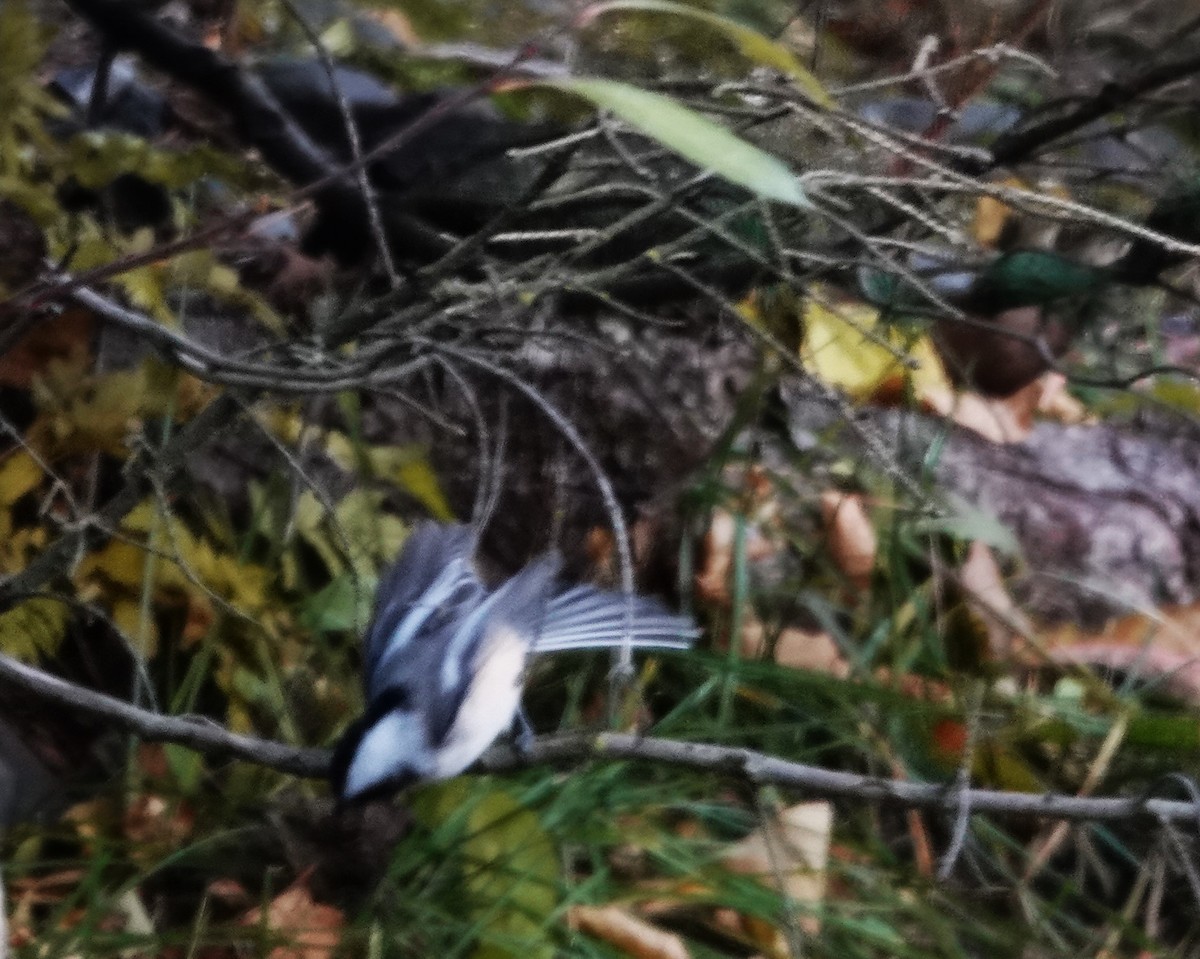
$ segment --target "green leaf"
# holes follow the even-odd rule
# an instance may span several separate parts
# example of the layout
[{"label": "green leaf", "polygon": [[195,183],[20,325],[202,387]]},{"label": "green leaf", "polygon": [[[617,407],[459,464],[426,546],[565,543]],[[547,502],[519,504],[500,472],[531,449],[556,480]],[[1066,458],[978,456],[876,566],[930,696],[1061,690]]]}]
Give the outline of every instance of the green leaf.
[{"label": "green leaf", "polygon": [[389,562],[396,556],[408,535],[408,527],[396,517],[382,512],[381,506],[384,496],[383,492],[368,490],[353,490],[336,505],[334,518],[351,552],[350,563],[362,575],[369,575],[382,563]]},{"label": "green leaf", "polygon": [[727,180],[769,199],[804,207],[809,205],[794,173],[781,161],[737,136],[724,127],[667,97],[620,82],[595,78],[571,78],[562,80],[528,82],[528,86],[539,85],[554,88],[586,98],[602,109],[609,110],[637,129],[700,167],[713,171]]},{"label": "green leaf", "polygon": [[348,570],[341,573],[322,589],[310,597],[304,605],[300,614],[300,621],[303,626],[316,632],[362,631],[369,619],[376,585]]},{"label": "green leaf", "polygon": [[480,959],[510,956],[522,959],[549,959],[556,951],[545,930],[554,917],[557,906],[560,862],[557,850],[538,818],[491,778],[466,776],[422,789],[413,802],[413,811],[422,823],[441,834],[443,841],[456,845],[463,858],[463,884],[471,914],[480,929],[480,941],[472,955]]},{"label": "green leaf", "polygon": [[1020,545],[1011,529],[1003,523],[994,515],[964,500],[955,497],[951,504],[952,511],[947,515],[917,521],[914,525],[914,530],[921,534],[941,533],[966,542],[980,542],[1010,556],[1020,556]]},{"label": "green leaf", "polygon": [[824,108],[833,108],[835,103],[820,81],[783,45],[751,28],[720,15],[670,0],[605,0],[588,8],[579,21],[583,26],[605,13],[623,11],[665,14],[684,18],[710,26],[725,35],[745,57],[756,63],[770,67],[792,78],[813,101]]}]

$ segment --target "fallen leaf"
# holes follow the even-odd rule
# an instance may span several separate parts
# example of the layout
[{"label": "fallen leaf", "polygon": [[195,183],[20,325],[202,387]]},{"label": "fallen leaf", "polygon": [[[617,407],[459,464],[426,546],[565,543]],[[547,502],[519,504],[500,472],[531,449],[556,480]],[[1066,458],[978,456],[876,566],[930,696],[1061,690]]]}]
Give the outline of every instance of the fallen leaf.
[{"label": "fallen leaf", "polygon": [[567,914],[568,922],[572,927],[610,944],[617,949],[638,959],[689,959],[690,954],[683,941],[678,935],[662,930],[622,908],[614,905],[599,907],[578,905],[570,908]]},{"label": "fallen leaf", "polygon": [[346,921],[341,911],[331,906],[315,903],[305,885],[305,877],[301,877],[298,881],[276,897],[265,909],[257,908],[249,911],[240,920],[241,925],[249,927],[264,926],[285,942],[267,953],[267,959],[330,959],[340,942],[340,932]]},{"label": "fallen leaf", "polygon": [[830,490],[822,494],[821,507],[826,539],[832,559],[840,571],[859,589],[867,589],[874,569],[877,548],[877,540],[874,527],[867,513],[862,495]]},{"label": "fallen leaf", "polygon": [[52,362],[59,362],[74,368],[83,369],[90,351],[93,322],[90,314],[82,310],[68,310],[60,315],[41,318],[30,331],[0,356],[0,385],[28,390],[36,377]]},{"label": "fallen leaf", "polygon": [[255,899],[243,885],[233,878],[219,878],[209,882],[206,888],[206,895],[226,906],[245,908]]},{"label": "fallen leaf", "polygon": [[[696,596],[706,602],[727,607],[732,603],[732,577],[738,533],[739,517],[728,510],[718,509],[714,512],[702,544],[702,559],[694,578]],[[747,563],[759,563],[769,559],[778,552],[779,547],[763,534],[757,517],[747,520],[744,540]],[[763,518],[768,518],[771,511],[768,507]],[[757,509],[756,513],[763,513],[764,509]]]},{"label": "fallen leaf", "polygon": [[44,475],[43,470],[26,450],[14,450],[0,462],[0,507],[9,507],[22,497],[37,488]]},{"label": "fallen leaf", "polygon": [[995,443],[1014,443],[1024,441],[1031,433],[1038,415],[1066,423],[1080,423],[1089,417],[1083,405],[1066,391],[1067,378],[1057,371],[1048,371],[1009,396],[995,397],[948,387],[928,390],[921,397],[925,409],[943,416]]},{"label": "fallen leaf", "polygon": [[879,321],[879,311],[867,304],[854,302],[828,305],[814,296],[807,301],[804,310],[804,340],[800,352],[804,366],[824,382],[860,399],[878,397],[896,399],[909,390],[920,399],[929,391],[948,388],[948,381],[930,337]]},{"label": "fallen leaf", "polygon": [[147,850],[154,850],[151,857],[157,857],[166,849],[178,849],[191,835],[195,825],[195,814],[187,804],[182,802],[170,802],[161,795],[147,793],[135,797],[127,806],[123,819],[123,833],[144,857]]},{"label": "fallen leaf", "polygon": [[965,592],[968,608],[985,629],[989,653],[993,659],[1001,660],[1009,658],[1014,640],[1032,632],[1032,627],[1011,595],[993,552],[987,545],[977,541],[968,546],[967,557],[959,572],[959,582]]},{"label": "fallen leaf", "polygon": [[1135,613],[1111,621],[1098,631],[1085,631],[1071,623],[1040,631],[1039,636],[1051,660],[1062,665],[1082,665],[1130,673],[1145,682],[1154,682],[1159,689],[1190,704],[1200,704],[1200,603],[1187,606],[1164,607],[1153,611]]},{"label": "fallen leaf", "polygon": [[994,443],[1017,443],[1027,438],[1032,429],[1032,405],[1028,399],[1030,389],[1037,392],[1037,380],[1007,398],[987,397],[975,392],[957,390],[950,387],[927,392],[922,398],[922,406],[929,411],[940,415]]},{"label": "fallen leaf", "polygon": [[[781,666],[823,673],[845,679],[850,674],[850,667],[837,644],[828,633],[816,630],[807,630],[796,627],[786,627],[774,639],[774,661]],[[742,656],[749,659],[761,658],[765,654],[768,640],[765,625],[755,617],[747,614],[740,639]]]},{"label": "fallen leaf", "polygon": [[[818,801],[795,805],[782,810],[775,816],[768,816],[761,827],[728,849],[721,858],[730,871],[757,877],[767,886],[779,889],[797,904],[816,905],[824,901],[828,877],[827,868],[833,819],[832,807],[828,802]],[[819,922],[814,915],[801,916],[801,923],[810,934],[819,930]],[[773,945],[760,938],[761,929],[746,928],[762,945]],[[773,930],[771,940],[779,934]]]}]

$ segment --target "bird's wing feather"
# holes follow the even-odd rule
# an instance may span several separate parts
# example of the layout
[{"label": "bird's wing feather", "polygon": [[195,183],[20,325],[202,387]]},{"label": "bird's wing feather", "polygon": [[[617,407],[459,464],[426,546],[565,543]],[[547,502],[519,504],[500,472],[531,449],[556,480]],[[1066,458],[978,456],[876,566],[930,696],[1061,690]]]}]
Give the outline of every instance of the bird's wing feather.
[{"label": "bird's wing feather", "polygon": [[475,543],[474,533],[468,526],[426,523],[420,525],[411,533],[399,557],[380,582],[374,614],[364,642],[364,684],[370,698],[389,684],[388,677],[415,637],[437,634],[436,621],[451,610],[478,602],[486,592],[475,571],[471,559]]},{"label": "bird's wing feather", "polygon": [[[438,675],[437,696],[430,704],[428,717],[431,742],[440,743],[461,733],[462,713],[485,714],[494,729],[481,750],[511,725],[517,707],[525,658],[537,635],[545,604],[551,597],[560,562],[557,556],[547,555],[531,563],[459,619],[451,635],[444,639],[444,654]],[[491,703],[492,707],[480,709],[480,705]],[[511,697],[515,683],[516,698]]]},{"label": "bird's wing feather", "polygon": [[660,601],[640,596],[631,596],[586,585],[578,585],[558,594],[545,605],[540,633],[532,649],[537,654],[579,649],[611,648],[625,644],[627,631],[635,648],[683,649],[692,646],[700,633],[691,617],[672,613]]}]

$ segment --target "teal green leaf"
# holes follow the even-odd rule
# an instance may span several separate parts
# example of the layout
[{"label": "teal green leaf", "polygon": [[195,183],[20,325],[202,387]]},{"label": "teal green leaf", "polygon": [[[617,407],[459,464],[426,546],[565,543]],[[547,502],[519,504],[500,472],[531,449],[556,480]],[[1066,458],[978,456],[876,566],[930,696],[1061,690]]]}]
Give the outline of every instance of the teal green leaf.
[{"label": "teal green leaf", "polygon": [[803,207],[809,205],[794,173],[781,161],[737,136],[724,127],[668,97],[616,81],[591,78],[572,78],[536,83],[586,98],[602,109],[609,110],[643,133],[700,167],[710,170],[728,180],[768,199]]},{"label": "teal green leaf", "polygon": [[940,533],[965,542],[980,542],[1010,556],[1020,556],[1020,545],[1011,529],[992,513],[985,511],[963,499],[955,498],[946,515],[919,520],[914,525],[914,530],[922,534]]},{"label": "teal green leaf", "polygon": [[972,302],[986,307],[988,313],[1028,306],[1048,304],[1058,300],[1087,295],[1097,291],[1108,279],[1107,270],[1074,262],[1052,252],[1029,250],[1006,254],[994,261],[979,278],[970,293]]}]

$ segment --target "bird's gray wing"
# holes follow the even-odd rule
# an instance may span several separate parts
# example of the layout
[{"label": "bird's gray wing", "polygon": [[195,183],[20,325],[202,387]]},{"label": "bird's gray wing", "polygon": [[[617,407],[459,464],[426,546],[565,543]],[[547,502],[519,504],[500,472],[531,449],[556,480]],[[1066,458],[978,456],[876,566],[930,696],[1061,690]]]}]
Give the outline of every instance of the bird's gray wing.
[{"label": "bird's gray wing", "polygon": [[699,636],[699,631],[691,617],[673,613],[657,600],[640,596],[628,597],[624,594],[587,585],[578,585],[558,593],[546,603],[540,632],[532,651],[538,654],[570,650],[620,647],[628,635],[634,648],[684,649],[691,646]]},{"label": "bird's gray wing", "polygon": [[364,641],[364,685],[369,700],[394,683],[394,675],[405,658],[411,656],[413,640],[440,632],[438,625],[442,620],[454,619],[457,610],[477,603],[487,593],[472,564],[475,541],[474,531],[465,525],[447,525],[425,522],[413,530],[396,561],[380,580],[373,617]]},{"label": "bird's gray wing", "polygon": [[[511,725],[515,708],[506,709],[515,680],[518,694],[527,655],[536,640],[545,605],[552,595],[560,563],[557,556],[547,555],[531,563],[463,615],[445,640],[444,654],[437,672],[437,700],[429,705],[430,740],[436,744],[462,731],[464,722],[489,713],[494,728],[493,738]],[[474,716],[460,716],[464,702]],[[506,703],[505,709],[495,709],[490,704]]]}]

